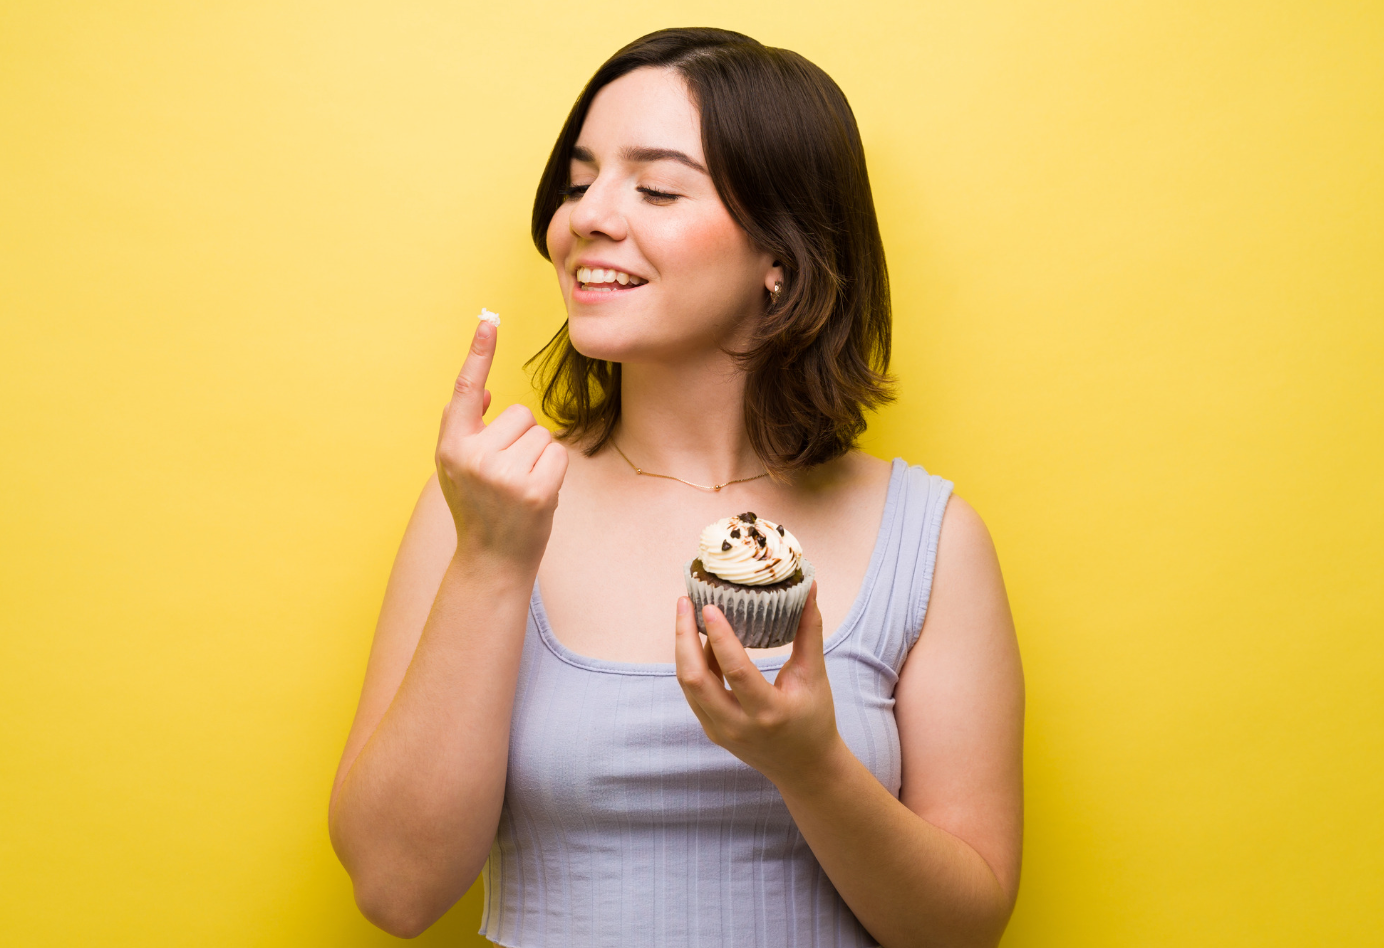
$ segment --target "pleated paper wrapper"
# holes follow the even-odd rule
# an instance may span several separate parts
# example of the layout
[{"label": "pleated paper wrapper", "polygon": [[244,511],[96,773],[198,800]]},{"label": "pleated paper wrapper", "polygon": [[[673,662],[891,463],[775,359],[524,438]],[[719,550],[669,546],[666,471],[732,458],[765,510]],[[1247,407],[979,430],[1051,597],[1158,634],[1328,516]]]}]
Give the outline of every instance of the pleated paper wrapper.
[{"label": "pleated paper wrapper", "polygon": [[713,604],[720,607],[744,647],[767,648],[789,643],[793,640],[816,571],[809,561],[801,559],[802,580],[793,586],[765,591],[749,586],[714,586],[695,577],[691,571],[696,558],[685,565],[685,579],[688,595],[692,602],[699,630],[705,634],[705,625],[701,610],[704,605]]}]

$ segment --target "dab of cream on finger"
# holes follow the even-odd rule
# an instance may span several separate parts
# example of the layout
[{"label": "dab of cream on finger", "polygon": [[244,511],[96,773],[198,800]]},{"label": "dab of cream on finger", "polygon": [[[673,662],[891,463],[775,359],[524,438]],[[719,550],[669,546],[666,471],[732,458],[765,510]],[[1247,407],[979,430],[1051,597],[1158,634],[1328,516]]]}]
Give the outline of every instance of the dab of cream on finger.
[{"label": "dab of cream on finger", "polygon": [[493,327],[499,328],[500,322],[500,316],[484,307],[477,318],[488,323]]}]

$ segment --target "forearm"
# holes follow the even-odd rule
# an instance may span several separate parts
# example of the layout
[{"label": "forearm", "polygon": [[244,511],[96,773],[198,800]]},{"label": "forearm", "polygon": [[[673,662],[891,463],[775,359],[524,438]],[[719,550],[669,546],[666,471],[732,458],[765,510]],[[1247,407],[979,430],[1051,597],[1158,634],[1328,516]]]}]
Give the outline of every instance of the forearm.
[{"label": "forearm", "polygon": [[[383,718],[349,768],[332,803],[330,824],[333,842],[356,887],[358,900],[370,915],[368,904],[403,902],[401,915],[441,913],[472,881],[486,858],[498,821],[505,784],[510,721],[533,577],[504,563],[458,553],[447,568],[407,672]],[[387,904],[377,912],[394,912]]]},{"label": "forearm", "polygon": [[991,946],[998,944],[1013,903],[984,859],[966,843],[918,816],[886,790],[838,738],[819,768],[778,781],[779,789],[798,827],[839,893],[865,928],[886,948],[913,946]]}]

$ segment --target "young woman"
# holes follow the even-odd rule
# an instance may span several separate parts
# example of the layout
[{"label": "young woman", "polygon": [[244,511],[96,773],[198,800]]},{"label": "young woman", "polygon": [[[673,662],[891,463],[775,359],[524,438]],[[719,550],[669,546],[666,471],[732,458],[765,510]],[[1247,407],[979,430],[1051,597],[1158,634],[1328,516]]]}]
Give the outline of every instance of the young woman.
[{"label": "young woman", "polygon": [[[887,400],[890,312],[885,265],[858,132],[846,99],[828,76],[800,56],[724,30],[690,29],[651,33],[615,54],[584,89],[559,136],[534,202],[533,239],[554,266],[569,318],[540,361],[547,413],[562,425],[554,436],[519,405],[484,421],[497,330],[481,322],[442,418],[434,477],[423,489],[389,581],[358,711],[338,771],[330,809],[331,836],[367,918],[398,936],[423,932],[484,872],[487,904],[482,933],[501,945],[995,945],[1011,913],[1019,877],[1023,687],[1017,647],[996,557],[983,523],[940,477],[855,450],[865,411]],[[715,607],[706,608],[704,642],[683,592],[683,572],[705,524],[745,510],[790,526],[818,579],[791,646],[747,653]]]}]

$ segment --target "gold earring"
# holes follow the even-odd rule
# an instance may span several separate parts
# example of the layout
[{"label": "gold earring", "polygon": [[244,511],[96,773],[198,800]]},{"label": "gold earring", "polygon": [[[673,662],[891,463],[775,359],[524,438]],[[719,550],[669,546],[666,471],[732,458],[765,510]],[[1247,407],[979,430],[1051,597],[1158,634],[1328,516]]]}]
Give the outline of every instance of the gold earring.
[{"label": "gold earring", "polygon": [[773,288],[770,292],[771,302],[772,305],[777,305],[782,289],[782,282],[776,282]]}]

